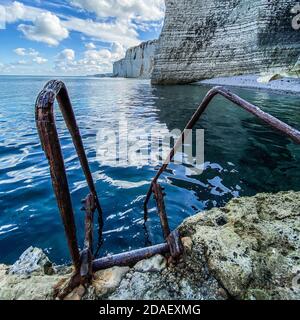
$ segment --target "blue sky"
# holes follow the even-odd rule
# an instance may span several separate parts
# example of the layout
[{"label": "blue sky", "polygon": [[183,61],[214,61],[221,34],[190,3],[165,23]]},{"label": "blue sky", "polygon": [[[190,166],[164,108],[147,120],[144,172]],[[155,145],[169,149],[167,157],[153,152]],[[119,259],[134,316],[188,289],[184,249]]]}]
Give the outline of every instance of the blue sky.
[{"label": "blue sky", "polygon": [[162,26],[164,14],[164,0],[52,0],[48,1],[36,0],[26,0],[18,1],[0,0],[0,74],[55,75],[81,75],[111,72],[113,62],[123,57],[127,48],[138,44],[142,41],[158,38]]}]

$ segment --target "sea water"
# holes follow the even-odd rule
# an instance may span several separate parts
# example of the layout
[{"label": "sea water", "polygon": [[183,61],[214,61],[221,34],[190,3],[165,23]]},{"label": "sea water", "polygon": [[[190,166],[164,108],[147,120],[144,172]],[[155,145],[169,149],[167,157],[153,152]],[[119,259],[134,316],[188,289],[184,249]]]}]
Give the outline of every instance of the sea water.
[{"label": "sea water", "polygon": [[[193,85],[177,86],[152,86],[147,80],[80,78],[62,78],[68,88],[104,214],[104,243],[100,252],[101,256],[142,247],[150,243],[160,243],[163,239],[160,224],[155,208],[155,203],[151,200],[146,233],[143,218],[143,202],[150,183],[157,170],[157,163],[138,162],[134,157],[126,164],[115,163],[113,156],[105,148],[106,144],[101,139],[105,133],[116,132],[121,137],[130,133],[133,138],[137,137],[142,150],[149,144],[149,131],[168,135],[174,128],[182,130],[210,87]],[[176,228],[185,218],[204,210],[225,205],[232,197],[249,196],[262,192],[276,192],[286,190],[300,190],[300,147],[253,116],[238,108],[221,97],[216,97],[195,128],[204,130],[205,142],[203,172],[198,174],[189,170],[190,164],[172,164],[160,180],[166,191],[166,206],[171,228]],[[0,81],[0,263],[13,263],[25,249],[31,246],[42,248],[56,264],[67,263],[70,259],[63,227],[52,188],[48,163],[42,150],[36,129],[34,110],[36,96],[50,78],[46,77],[19,77],[1,76]],[[55,106],[57,125],[66,165],[76,220],[79,245],[83,246],[84,214],[81,210],[80,200],[86,197],[88,189],[69,134],[57,106]],[[270,92],[244,89],[230,89],[235,93],[296,128],[300,129],[300,105],[298,96]],[[95,218],[95,242],[97,242],[97,222]]]}]

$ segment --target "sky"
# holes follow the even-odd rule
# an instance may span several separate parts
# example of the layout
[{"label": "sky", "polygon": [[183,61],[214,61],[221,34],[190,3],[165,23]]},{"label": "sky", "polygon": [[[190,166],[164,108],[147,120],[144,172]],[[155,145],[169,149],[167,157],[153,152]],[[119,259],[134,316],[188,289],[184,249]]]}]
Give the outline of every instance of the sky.
[{"label": "sky", "polygon": [[36,0],[24,0],[20,1],[0,0],[0,74],[25,75],[85,75],[112,72],[112,66],[113,62],[123,58],[127,49],[144,41],[158,38],[163,23],[164,13],[164,0],[52,0],[48,1]]}]

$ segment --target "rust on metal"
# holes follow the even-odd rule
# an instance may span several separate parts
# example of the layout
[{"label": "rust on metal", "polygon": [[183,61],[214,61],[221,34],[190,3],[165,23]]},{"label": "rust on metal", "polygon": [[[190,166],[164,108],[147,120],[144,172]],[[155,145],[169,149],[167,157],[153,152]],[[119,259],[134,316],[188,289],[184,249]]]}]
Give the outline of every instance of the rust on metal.
[{"label": "rust on metal", "polygon": [[102,226],[103,228],[102,212],[91,173],[89,167],[87,158],[84,149],[81,137],[67,90],[63,82],[55,80],[48,82],[37,98],[35,109],[36,115],[36,122],[42,146],[49,161],[51,175],[53,187],[58,205],[60,211],[66,234],[71,256],[76,272],[80,272],[80,256],[77,239],[74,215],[64,161],[56,127],[53,107],[56,98],[68,129],[70,133],[89,187],[90,192],[94,197],[99,216],[99,235],[102,239]]},{"label": "rust on metal", "polygon": [[115,255],[110,255],[93,261],[93,270],[94,272],[105,269],[110,268],[114,266],[129,266],[133,265],[142,260],[150,258],[157,254],[165,255],[166,254],[170,254],[175,259],[182,255],[184,249],[181,241],[181,237],[179,231],[175,230],[169,235],[167,239],[167,243],[160,244],[140,249],[122,253]]},{"label": "rust on metal", "polygon": [[167,241],[172,258],[176,260],[177,259],[181,256],[184,251],[184,248],[182,243],[180,234],[178,230],[176,230],[169,234],[168,238],[167,236]]},{"label": "rust on metal", "polygon": [[161,244],[132,251],[119,254],[115,255],[110,255],[93,261],[93,270],[94,272],[105,269],[115,266],[128,266],[133,265],[141,260],[149,258],[157,254],[162,254],[162,255],[166,254],[170,252],[168,243],[163,243],[165,244]]},{"label": "rust on metal", "polygon": [[94,213],[96,209],[96,203],[93,194],[89,194],[86,199],[84,209],[86,215],[85,218],[85,230],[84,247],[81,253],[81,265],[80,274],[84,281],[89,282],[92,277],[92,262],[94,258],[93,253],[93,227]]},{"label": "rust on metal", "polygon": [[164,200],[165,194],[163,191],[162,187],[157,183],[153,183],[152,187],[152,191],[154,195],[154,198],[156,201],[158,212],[160,219],[161,224],[163,233],[165,240],[167,239],[170,233],[170,229],[166,212]]},{"label": "rust on metal", "polygon": [[[81,284],[88,285],[91,281],[93,272],[114,266],[121,266],[130,265],[158,254],[171,254],[173,258],[177,258],[183,251],[179,232],[175,231],[171,234],[165,208],[163,190],[159,184],[153,184],[153,191],[156,197],[159,214],[166,243],[116,255],[94,260],[93,249],[93,223],[95,210],[97,209],[99,214],[99,236],[102,240],[102,231],[103,225],[102,212],[97,194],[84,149],[81,137],[67,90],[63,82],[54,80],[47,83],[45,87],[38,97],[36,103],[36,122],[42,146],[49,163],[52,183],[56,198],[63,222],[71,256],[75,270],[70,280],[65,283],[62,288],[58,287],[55,290],[57,298],[63,299],[74,289]],[[65,166],[55,122],[53,106],[56,98],[63,116],[70,133],[82,167],[90,192],[84,201],[85,221],[85,234],[83,251],[79,252],[76,232],[76,228],[74,215]]]},{"label": "rust on metal", "polygon": [[201,104],[188,123],[181,136],[177,141],[174,147],[171,151],[168,157],[157,173],[152,182],[145,199],[144,206],[144,217],[146,222],[148,215],[148,211],[147,207],[153,192],[153,186],[158,180],[164,171],[165,171],[179,149],[184,144],[184,140],[187,136],[187,130],[191,130],[195,125],[205,111],[212,100],[216,95],[220,95],[224,97],[243,109],[257,117],[264,122],[269,125],[274,129],[277,130],[294,141],[295,143],[300,144],[300,131],[297,130],[271,115],[263,111],[258,107],[254,105],[234,94],[228,90],[222,87],[213,87],[206,95]]}]

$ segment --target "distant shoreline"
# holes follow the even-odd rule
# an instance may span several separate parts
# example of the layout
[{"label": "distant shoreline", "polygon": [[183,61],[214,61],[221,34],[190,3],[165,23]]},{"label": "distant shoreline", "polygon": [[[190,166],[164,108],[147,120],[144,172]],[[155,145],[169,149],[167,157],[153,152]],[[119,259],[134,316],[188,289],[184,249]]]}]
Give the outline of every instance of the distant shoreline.
[{"label": "distant shoreline", "polygon": [[[241,88],[245,88],[259,90],[266,90],[280,93],[293,94],[300,94],[300,78],[285,78],[277,80],[272,81],[268,83],[261,83],[256,80],[261,76],[257,75],[241,75],[243,76],[220,77],[198,81],[186,85],[197,85],[220,86]],[[0,77],[19,78],[29,77],[32,78],[45,78],[49,80],[54,79],[70,79],[74,78],[91,79],[116,79],[139,80],[145,80],[147,79],[114,77],[108,74],[106,75],[99,75],[65,76],[43,75],[0,75]]]},{"label": "distant shoreline", "polygon": [[194,85],[215,85],[237,87],[244,88],[248,88],[260,90],[270,90],[280,92],[298,94],[296,93],[300,93],[300,79],[294,78],[285,78],[278,80],[271,81],[270,83],[260,83],[256,80],[260,77],[257,75],[243,75],[245,76],[222,77],[210,79],[199,81],[194,83]]}]

